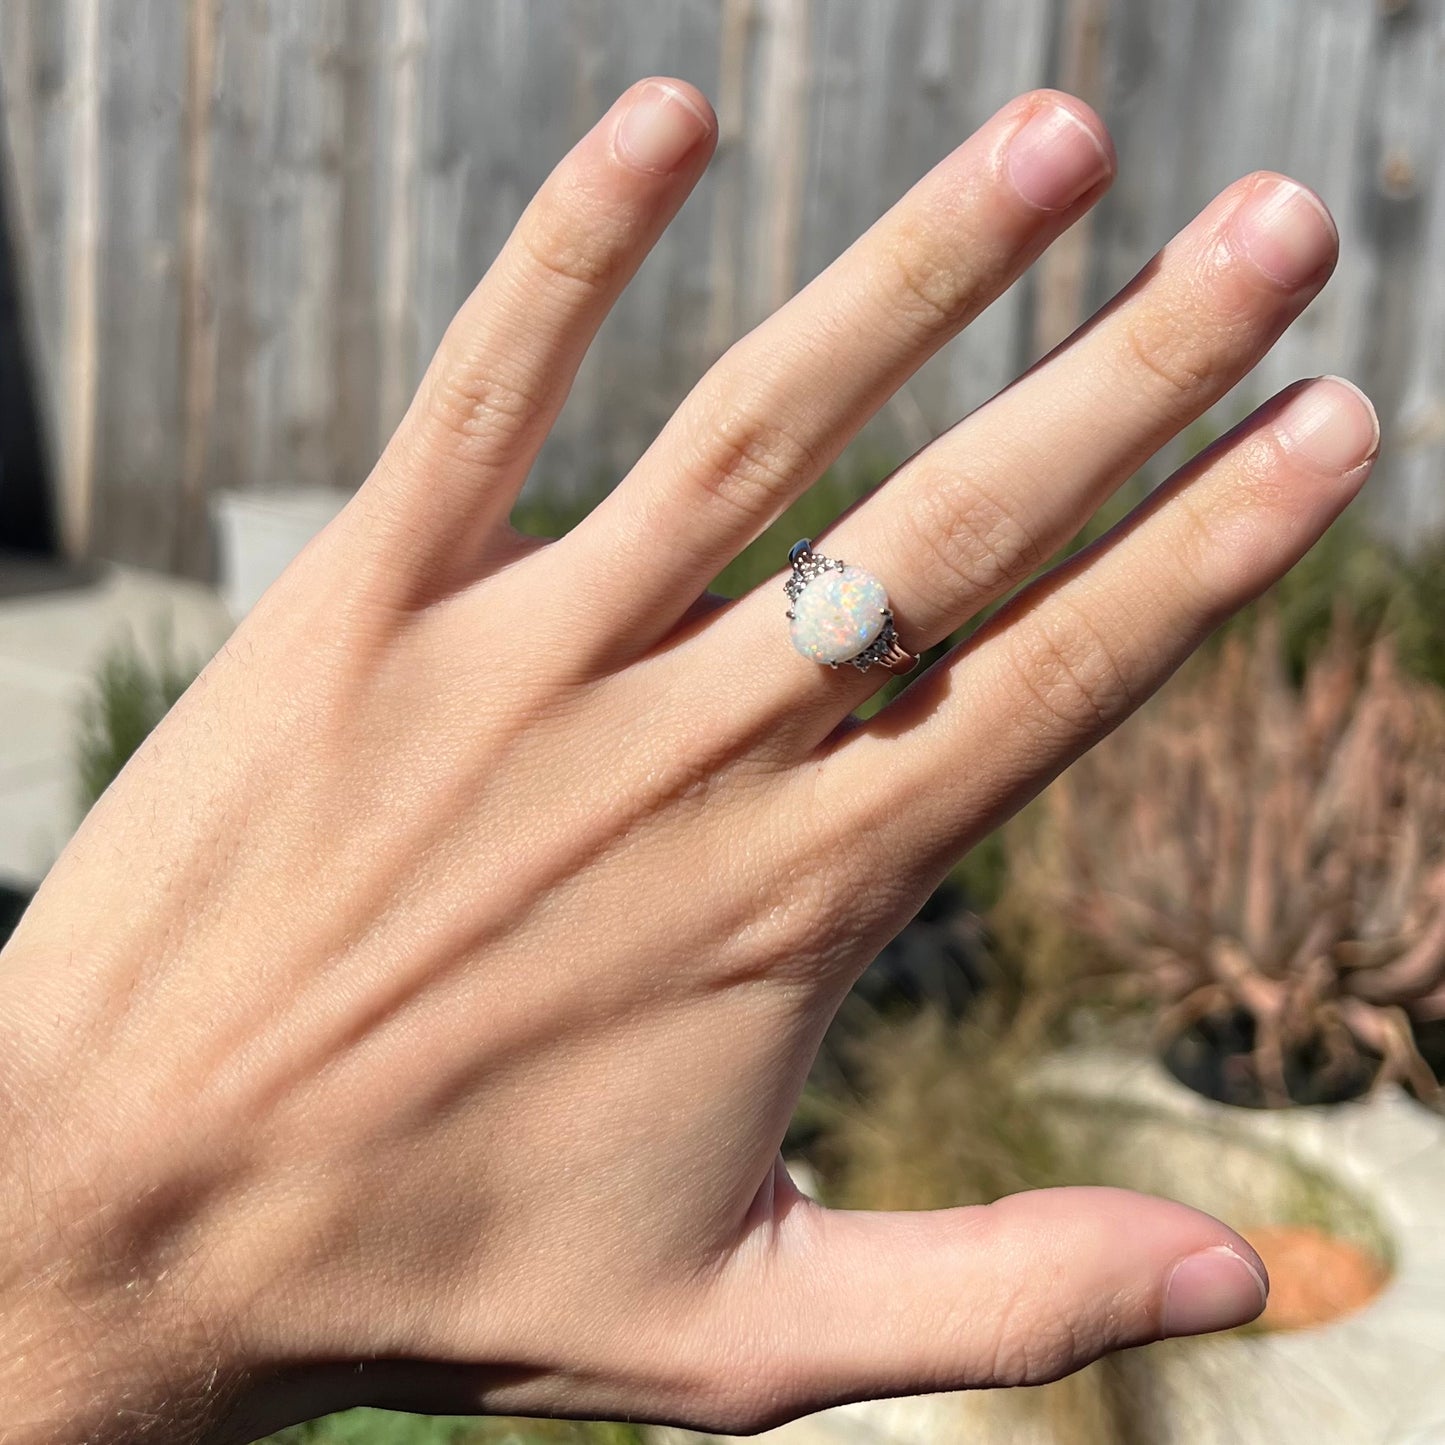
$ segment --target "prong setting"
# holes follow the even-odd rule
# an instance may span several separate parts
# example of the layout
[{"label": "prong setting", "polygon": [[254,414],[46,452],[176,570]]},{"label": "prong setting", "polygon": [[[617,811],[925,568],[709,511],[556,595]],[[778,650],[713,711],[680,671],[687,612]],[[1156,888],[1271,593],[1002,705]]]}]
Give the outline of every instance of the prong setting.
[{"label": "prong setting", "polygon": [[787,610],[793,644],[803,656],[835,669],[845,661],[861,672],[879,663],[892,671],[906,671],[918,661],[898,642],[893,615],[881,582],[865,569],[816,553],[807,538],[795,543],[788,553],[791,571],[783,586],[791,605]]}]

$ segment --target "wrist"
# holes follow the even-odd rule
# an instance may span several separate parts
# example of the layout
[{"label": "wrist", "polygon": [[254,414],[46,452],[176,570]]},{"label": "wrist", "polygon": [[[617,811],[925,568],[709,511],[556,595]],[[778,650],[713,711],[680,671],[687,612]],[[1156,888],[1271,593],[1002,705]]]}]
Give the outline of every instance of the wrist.
[{"label": "wrist", "polygon": [[[210,1423],[225,1410],[230,1387],[224,1360],[183,1321],[164,1282],[152,1283],[127,1266],[125,1249],[101,1227],[78,1239],[73,1232],[46,1238],[39,1219],[6,1217],[2,1223],[6,1240],[0,1272],[0,1406],[5,1424],[0,1436],[11,1445],[129,1445],[158,1440],[186,1445],[206,1439]],[[7,1170],[6,1197],[26,1201]]]},{"label": "wrist", "polygon": [[183,1444],[205,1440],[234,1393],[236,1374],[217,1347],[218,1335],[198,1329],[195,1273],[176,1257],[165,1236],[187,1212],[183,1191],[160,1175],[116,1166],[123,1146],[99,1147],[103,1135],[128,1132],[76,1117],[85,1090],[77,1062],[65,1080],[43,1078],[20,1038],[7,1029],[0,1043],[6,1066],[0,1076],[0,1410],[4,1445],[121,1445],[158,1440]]}]

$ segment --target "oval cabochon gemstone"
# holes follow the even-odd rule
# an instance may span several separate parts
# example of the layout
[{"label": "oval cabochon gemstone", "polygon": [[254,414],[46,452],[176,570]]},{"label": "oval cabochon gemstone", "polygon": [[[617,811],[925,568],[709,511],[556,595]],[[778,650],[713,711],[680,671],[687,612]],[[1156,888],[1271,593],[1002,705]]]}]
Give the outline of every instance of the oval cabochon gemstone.
[{"label": "oval cabochon gemstone", "polygon": [[865,569],[849,565],[840,570],[826,570],[814,576],[794,601],[790,630],[793,644],[802,655],[818,663],[839,663],[859,655],[882,632],[888,600],[884,586]]}]

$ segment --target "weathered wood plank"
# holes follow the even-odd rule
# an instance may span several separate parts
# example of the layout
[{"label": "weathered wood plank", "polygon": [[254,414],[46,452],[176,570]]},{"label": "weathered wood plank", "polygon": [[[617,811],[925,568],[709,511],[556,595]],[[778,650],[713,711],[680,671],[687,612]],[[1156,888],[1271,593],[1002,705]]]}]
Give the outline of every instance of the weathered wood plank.
[{"label": "weathered wood plank", "polygon": [[1445,0],[1386,6],[1351,0],[981,0],[194,0],[8,0],[0,9],[0,81],[21,254],[69,546],[163,567],[206,570],[205,504],[217,490],[357,484],[400,415],[433,347],[552,165],[628,83],[650,72],[682,74],[717,99],[723,134],[713,167],[606,324],[533,471],[534,488],[587,489],[621,476],[699,373],[734,339],[823,268],[920,176],[1012,94],[1051,83],[1086,96],[1111,124],[1122,163],[1116,189],[1035,270],[912,379],[864,432],[901,456],[980,403],[1122,285],[1225,184],[1258,167],[1293,173],[1324,194],[1340,225],[1343,259],[1328,288],[1258,369],[1214,410],[1216,429],[1297,376],[1335,369],[1359,378],[1379,400],[1389,437],[1370,506],[1384,527],[1415,535],[1445,519],[1445,299]]},{"label": "weathered wood plank", "polygon": [[[183,423],[185,389],[181,372],[183,144],[187,33],[168,0],[133,0],[124,6],[100,5],[95,13],[99,99],[93,162],[97,177],[97,244],[77,253],[78,269],[95,268],[93,522],[96,538],[120,554],[152,568],[171,567],[177,499],[184,470]],[[77,353],[77,369],[92,363]]]}]

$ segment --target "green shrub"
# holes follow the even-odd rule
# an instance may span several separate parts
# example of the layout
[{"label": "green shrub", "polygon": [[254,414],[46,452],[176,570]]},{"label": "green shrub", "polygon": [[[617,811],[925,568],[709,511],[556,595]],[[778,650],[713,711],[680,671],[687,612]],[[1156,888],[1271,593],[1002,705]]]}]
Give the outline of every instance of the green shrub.
[{"label": "green shrub", "polygon": [[1247,1023],[1248,1053],[1231,1061],[1232,1096],[1277,1105],[1337,1098],[1371,1078],[1406,1083],[1424,1099],[1441,1102],[1441,1090],[1419,1046],[1417,1027],[1438,1017],[1445,990],[1440,880],[1445,870],[1445,789],[1438,760],[1445,743],[1445,692],[1404,674],[1388,641],[1363,646],[1343,619],[1310,658],[1302,686],[1286,676],[1280,636],[1265,612],[1251,634],[1238,633],[1186,670],[1157,702],[1084,757],[1043,795],[1032,826],[1008,829],[1011,894],[1016,916],[1057,919],[1079,959],[1099,954],[1114,988],[1153,1003],[1161,1048],[1202,1024]]},{"label": "green shrub", "polygon": [[336,1414],[283,1430],[258,1445],[643,1445],[645,1437],[641,1427],[623,1424],[525,1419],[423,1416],[381,1410],[359,1409]]},{"label": "green shrub", "polygon": [[133,636],[114,644],[101,658],[90,689],[79,707],[76,749],[77,801],[81,813],[89,811],[141,744],[193,681],[200,668],[177,657],[168,630],[157,636],[153,659],[145,656]]},{"label": "green shrub", "polygon": [[[1445,687],[1445,535],[1431,540],[1411,555],[1372,535],[1353,514],[1346,514],[1331,527],[1319,543],[1267,593],[1268,605],[1277,619],[1290,676],[1298,684],[1309,663],[1324,647],[1337,614],[1343,613],[1366,641],[1389,635],[1401,666],[1412,676]],[[1241,617],[1241,624],[1251,627],[1259,611],[1257,605]]]}]

